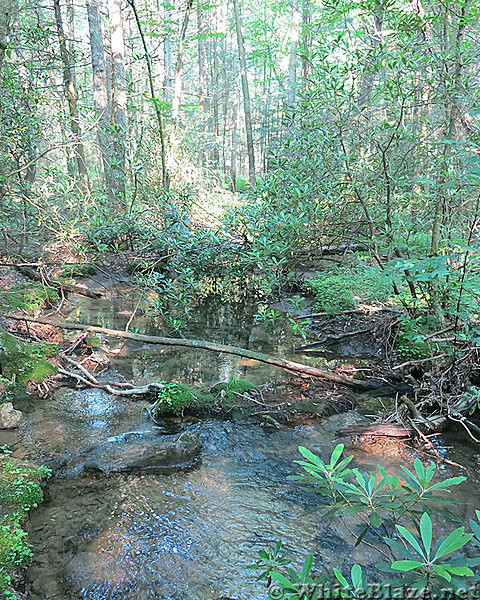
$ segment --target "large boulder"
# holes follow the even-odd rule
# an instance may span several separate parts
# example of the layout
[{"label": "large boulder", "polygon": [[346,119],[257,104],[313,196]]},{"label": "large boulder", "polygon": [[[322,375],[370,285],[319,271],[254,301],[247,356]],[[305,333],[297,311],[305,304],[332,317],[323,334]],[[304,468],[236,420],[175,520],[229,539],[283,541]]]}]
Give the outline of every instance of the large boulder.
[{"label": "large boulder", "polygon": [[0,405],[0,429],[10,429],[18,427],[22,419],[23,415],[21,411],[16,410],[11,402],[7,402]]},{"label": "large boulder", "polygon": [[56,457],[49,466],[53,468],[56,475],[62,477],[69,477],[77,475],[84,471],[100,472],[107,474],[137,471],[168,474],[180,470],[185,470],[195,465],[199,460],[202,447],[199,437],[195,434],[186,432],[178,435],[159,435],[154,432],[142,431],[138,432],[128,432],[97,443],[95,446],[73,452],[66,452],[60,457]]}]

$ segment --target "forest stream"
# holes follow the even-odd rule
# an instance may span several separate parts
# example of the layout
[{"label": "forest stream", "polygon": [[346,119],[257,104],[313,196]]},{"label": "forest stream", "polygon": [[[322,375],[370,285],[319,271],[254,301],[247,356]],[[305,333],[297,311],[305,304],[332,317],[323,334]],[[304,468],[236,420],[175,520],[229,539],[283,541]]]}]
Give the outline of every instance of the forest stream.
[{"label": "forest stream", "polygon": [[[28,525],[29,539],[34,548],[34,558],[28,570],[25,591],[29,600],[153,600],[258,600],[267,598],[264,585],[256,581],[257,573],[247,567],[256,560],[258,551],[281,539],[299,564],[307,552],[315,553],[317,570],[349,567],[357,561],[368,567],[380,559],[367,545],[352,550],[348,532],[338,523],[325,523],[317,512],[307,512],[315,497],[286,479],[296,471],[297,447],[303,445],[326,458],[338,441],[335,430],[363,419],[361,414],[354,411],[268,430],[246,420],[192,419],[171,420],[158,427],[149,422],[146,402],[111,396],[100,390],[74,390],[60,387],[47,399],[27,397],[16,405],[26,414],[26,422],[17,432],[1,431],[0,442],[23,450],[38,462],[75,446],[80,447],[123,433],[149,427],[167,433],[186,431],[197,433],[203,444],[201,464],[192,470],[170,474],[86,475],[49,481],[46,501],[34,512]],[[277,369],[206,351],[144,346],[116,341],[109,346],[119,351],[112,360],[117,377],[133,378],[138,383],[161,379],[208,385],[233,376],[247,378],[258,385],[283,376]],[[198,310],[187,333],[285,355],[293,346],[292,340],[255,323],[251,309],[225,305]],[[83,299],[77,319],[123,329],[129,316],[121,316],[136,304],[124,294],[110,300]],[[450,440],[449,458],[470,466],[469,485],[477,482],[475,448],[462,437],[462,441]],[[478,486],[468,485],[456,492],[465,504],[460,509],[466,512],[480,506],[480,491],[472,493]],[[374,468],[380,457],[361,448],[349,448],[359,466]],[[414,451],[380,458],[387,469],[412,460]],[[145,332],[156,332],[155,322],[144,317],[136,321]],[[443,465],[443,474],[458,473],[459,469]],[[325,359],[315,357],[311,365]]]}]

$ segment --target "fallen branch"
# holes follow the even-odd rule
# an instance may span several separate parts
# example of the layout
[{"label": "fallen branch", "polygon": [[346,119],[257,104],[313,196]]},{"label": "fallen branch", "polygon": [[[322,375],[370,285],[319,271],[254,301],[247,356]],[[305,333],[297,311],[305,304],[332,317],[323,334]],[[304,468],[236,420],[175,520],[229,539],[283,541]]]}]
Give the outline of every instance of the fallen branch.
[{"label": "fallen branch", "polygon": [[365,381],[340,375],[324,370],[250,350],[228,345],[200,340],[196,340],[155,336],[111,329],[85,324],[62,321],[46,318],[36,318],[24,315],[4,314],[5,318],[23,321],[39,323],[72,330],[80,330],[103,334],[107,336],[143,342],[149,344],[188,347],[235,355],[252,359],[267,364],[273,365],[302,376],[318,378],[340,384],[363,389],[371,389],[375,387],[375,383],[371,381]]},{"label": "fallen branch", "polygon": [[159,390],[163,388],[163,384],[157,383],[151,383],[144,386],[127,389],[120,389],[109,384],[102,384],[95,380],[95,378],[89,377],[88,378],[73,371],[68,371],[62,368],[58,368],[58,372],[63,375],[77,380],[80,383],[88,387],[100,389],[112,395],[128,397],[135,396],[139,396],[154,392],[155,390]]},{"label": "fallen branch", "polygon": [[65,290],[65,291],[95,299],[100,298],[102,294],[88,289],[81,286],[65,283],[48,277],[36,272],[32,269],[25,267],[17,266],[16,269],[23,275],[31,279],[45,284],[49,286]]}]

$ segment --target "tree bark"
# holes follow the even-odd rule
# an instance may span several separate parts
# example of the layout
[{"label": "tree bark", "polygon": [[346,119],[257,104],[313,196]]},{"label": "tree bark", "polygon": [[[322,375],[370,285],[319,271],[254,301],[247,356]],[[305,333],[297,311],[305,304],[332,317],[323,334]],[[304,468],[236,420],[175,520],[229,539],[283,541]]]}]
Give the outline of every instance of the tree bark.
[{"label": "tree bark", "polygon": [[184,62],[183,62],[186,33],[193,4],[193,0],[187,0],[187,5],[185,14],[183,19],[179,37],[178,51],[175,69],[174,86],[174,91],[172,103],[170,139],[169,142],[169,152],[167,164],[169,171],[173,166],[176,141],[176,131],[180,106],[183,90],[184,68]]},{"label": "tree bark", "polygon": [[8,45],[8,39],[13,18],[13,17],[17,10],[17,0],[2,0],[0,8],[0,73],[1,75],[5,55]]},{"label": "tree bark", "polygon": [[299,36],[300,19],[299,4],[299,0],[292,0],[292,10],[290,30],[290,46],[289,69],[289,77],[287,101],[290,108],[294,105],[296,97],[297,79],[297,55]]},{"label": "tree bark", "polygon": [[101,0],[87,0],[87,9],[90,39],[91,57],[93,75],[94,101],[95,110],[97,117],[97,135],[101,158],[105,188],[109,197],[113,196],[114,185],[112,178],[110,127],[111,113],[111,105],[108,91],[107,76],[107,69],[103,33],[103,27],[101,13]]},{"label": "tree bark", "polygon": [[141,22],[134,0],[127,0],[132,9],[137,27],[141,40],[144,51],[144,56],[147,69],[148,81],[151,98],[157,120],[159,130],[162,173],[162,185],[165,190],[169,190],[169,183],[170,179],[167,167],[166,158],[166,148],[162,114],[158,98],[156,97],[154,85],[151,57],[146,41]]},{"label": "tree bark", "polygon": [[125,70],[125,52],[122,13],[121,8],[122,0],[109,0],[108,4],[110,21],[112,61],[112,105],[113,147],[112,176],[116,198],[119,202],[118,206],[123,213],[126,209],[126,139],[128,126],[127,109],[127,88]]},{"label": "tree bark", "polygon": [[374,12],[372,28],[370,35],[369,35],[371,43],[370,57],[367,61],[361,82],[359,92],[357,104],[360,110],[368,104],[374,81],[374,73],[372,72],[372,68],[375,62],[375,51],[380,45],[382,41],[383,11],[383,7],[380,3],[375,6]]},{"label": "tree bark", "polygon": [[372,382],[350,378],[327,371],[250,350],[208,341],[179,338],[172,338],[147,335],[105,328],[86,324],[69,322],[46,318],[36,318],[23,315],[3,314],[5,318],[45,324],[65,329],[88,331],[95,333],[101,333],[107,336],[133,340],[156,345],[179,346],[206,350],[245,357],[278,367],[299,375],[323,379],[335,383],[363,389],[372,389]]},{"label": "tree bark", "polygon": [[81,184],[84,189],[88,189],[88,177],[83,144],[81,139],[82,135],[79,119],[79,115],[72,60],[68,48],[63,24],[60,4],[60,0],[54,0],[54,9],[57,32],[63,69],[63,78],[66,98],[68,103],[70,119],[70,127],[75,143],[74,148],[75,160]]},{"label": "tree bark", "polygon": [[239,0],[233,0],[235,24],[236,30],[238,51],[240,66],[241,77],[243,93],[245,125],[247,142],[247,147],[249,166],[249,177],[251,188],[256,188],[255,155],[253,133],[251,111],[250,95],[247,74],[246,58],[244,44],[244,39],[242,31]]},{"label": "tree bark", "polygon": [[203,6],[203,0],[197,0],[197,19],[198,31],[197,40],[198,60],[199,82],[199,105],[202,111],[207,112],[208,110],[207,93],[207,53],[205,35],[207,29],[207,25],[205,19],[205,9]]}]

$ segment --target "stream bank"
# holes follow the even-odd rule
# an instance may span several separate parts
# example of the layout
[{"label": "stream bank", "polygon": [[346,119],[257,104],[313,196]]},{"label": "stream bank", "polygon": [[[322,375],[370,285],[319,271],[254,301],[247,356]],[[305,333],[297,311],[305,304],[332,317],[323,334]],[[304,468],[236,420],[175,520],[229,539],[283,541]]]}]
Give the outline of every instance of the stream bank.
[{"label": "stream bank", "polygon": [[[28,530],[36,552],[24,585],[28,600],[125,600],[157,598],[164,600],[265,600],[265,591],[248,567],[256,558],[259,550],[281,538],[300,563],[307,549],[315,553],[319,571],[337,566],[347,570],[355,561],[367,566],[378,562],[377,554],[365,547],[352,550],[352,539],[337,523],[323,523],[315,513],[304,514],[316,499],[312,493],[299,489],[286,479],[296,471],[292,461],[298,458],[297,447],[302,444],[322,456],[328,456],[337,442],[337,430],[364,422],[364,415],[350,410],[321,420],[318,416],[347,409],[366,399],[352,393],[348,398],[337,389],[308,388],[304,381],[278,383],[279,370],[248,360],[198,349],[148,346],[134,341],[112,340],[100,336],[100,350],[109,356],[110,370],[103,377],[130,380],[143,384],[161,379],[208,387],[231,378],[251,380],[259,387],[267,385],[276,401],[290,400],[293,407],[287,426],[269,423],[263,416],[255,422],[242,416],[166,418],[156,429],[156,435],[195,435],[202,441],[201,461],[193,469],[169,474],[139,472],[107,475],[83,470],[74,479],[58,478],[49,482],[47,502],[33,515]],[[83,452],[146,426],[150,401],[114,397],[99,389],[59,390],[45,398],[26,396],[15,402],[26,418],[19,430],[0,432],[0,445],[7,442],[16,453],[41,461],[56,460],[66,452]],[[280,323],[269,326],[256,322],[252,306],[208,305],[198,310],[187,334],[208,333],[208,338],[293,357],[294,340]],[[118,293],[114,301],[72,298],[71,318],[120,329],[125,328],[137,300]],[[392,469],[416,456],[419,450],[395,444],[354,449],[357,464],[371,469],[379,462]],[[312,356],[305,359],[316,367],[366,368],[365,358]],[[137,324],[146,333],[158,334],[159,323],[143,314]],[[458,446],[462,464],[470,454],[470,467],[475,468],[474,450],[463,442]],[[480,503],[472,493],[463,496],[465,514]],[[369,412],[378,414],[380,403],[371,401]],[[339,553],[349,553],[340,565]],[[444,465],[444,473],[457,472]],[[474,471],[470,483],[477,482]]]}]

